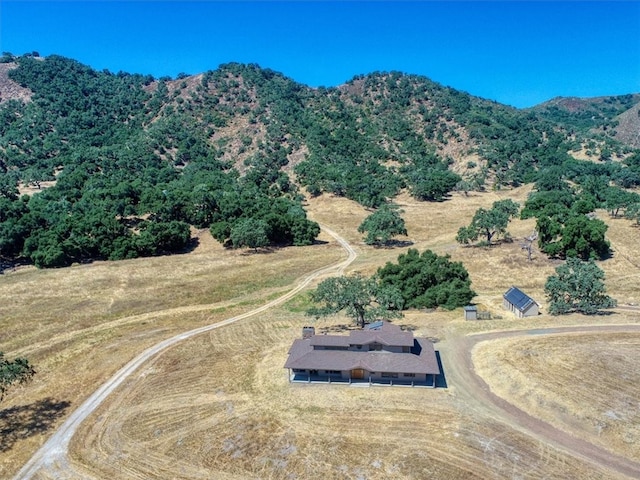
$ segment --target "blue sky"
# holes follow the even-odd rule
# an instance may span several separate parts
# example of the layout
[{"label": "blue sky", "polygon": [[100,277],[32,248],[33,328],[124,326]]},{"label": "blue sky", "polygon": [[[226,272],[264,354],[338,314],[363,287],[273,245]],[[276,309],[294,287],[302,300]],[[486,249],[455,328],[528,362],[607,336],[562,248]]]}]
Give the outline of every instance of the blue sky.
[{"label": "blue sky", "polygon": [[557,96],[594,96],[640,93],[640,1],[471,1],[308,1],[177,1],[0,0],[0,50],[20,54],[36,51],[43,55],[58,54],[73,58],[96,69],[174,77],[181,72],[192,74],[215,69],[222,63],[234,61],[252,63],[276,70],[295,80],[314,87],[340,85],[358,74],[395,70],[427,76],[437,82],[485,98],[520,107],[528,107]]}]

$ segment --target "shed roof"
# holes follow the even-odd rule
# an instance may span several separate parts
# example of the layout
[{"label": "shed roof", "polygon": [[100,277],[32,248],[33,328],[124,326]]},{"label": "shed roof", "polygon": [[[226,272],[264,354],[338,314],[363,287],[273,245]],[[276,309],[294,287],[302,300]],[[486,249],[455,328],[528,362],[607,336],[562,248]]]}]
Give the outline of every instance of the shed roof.
[{"label": "shed roof", "polygon": [[503,296],[505,300],[506,300],[516,308],[523,312],[527,310],[532,304],[539,305],[533,299],[516,287],[512,285]]}]

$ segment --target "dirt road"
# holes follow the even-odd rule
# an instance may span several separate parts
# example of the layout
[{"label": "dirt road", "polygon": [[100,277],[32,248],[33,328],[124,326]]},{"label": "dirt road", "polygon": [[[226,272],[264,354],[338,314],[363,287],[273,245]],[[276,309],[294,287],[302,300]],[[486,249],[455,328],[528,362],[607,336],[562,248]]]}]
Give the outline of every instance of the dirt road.
[{"label": "dirt road", "polygon": [[[347,258],[339,263],[314,271],[307,276],[294,288],[284,295],[256,309],[211,325],[206,326],[177,335],[162,342],[146,350],[128,363],[86,400],[62,425],[32,457],[15,476],[14,480],[24,480],[36,477],[63,479],[86,478],[74,470],[67,458],[69,444],[78,427],[119,385],[148,361],[162,352],[169,347],[189,338],[233,323],[258,314],[287,301],[293,297],[319,277],[330,274],[342,274],[345,268],[354,261],[357,255],[349,243],[329,228],[322,226],[323,231],[332,236],[347,253]],[[215,307],[211,305],[197,306],[204,309]],[[184,307],[185,312],[193,309],[189,307]]]},{"label": "dirt road", "polygon": [[[472,357],[473,347],[481,342],[507,337],[539,335],[555,335],[576,332],[640,332],[640,325],[595,326],[567,327],[494,332],[464,336],[453,332],[438,345],[442,357],[448,384],[456,390],[456,394],[469,410],[504,423],[572,455],[632,478],[640,478],[640,464],[600,448],[582,439],[572,436],[537,418],[533,417],[492,393],[483,379],[475,373]],[[333,237],[347,253],[347,258],[341,262],[311,273],[289,292],[259,308],[221,322],[186,332],[166,340],[143,352],[126,365],[84,402],[49,439],[15,476],[15,480],[38,478],[73,479],[91,477],[80,472],[68,459],[68,446],[79,425],[121,384],[144,364],[171,346],[202,333],[225,326],[265,311],[290,299],[321,275],[340,274],[356,257],[356,252],[347,242],[330,229],[323,227],[324,231]],[[194,307],[184,307],[185,312],[192,311]]]},{"label": "dirt road", "polygon": [[449,338],[438,346],[443,358],[448,385],[453,386],[469,407],[496,420],[504,422],[572,455],[632,478],[640,478],[640,464],[624,457],[619,456],[580,438],[574,436],[528,414],[502,398],[492,393],[488,385],[475,371],[472,356],[474,346],[482,342],[517,336],[548,335],[595,332],[606,333],[640,332],[640,325],[636,324],[627,325],[596,325],[492,332]]}]

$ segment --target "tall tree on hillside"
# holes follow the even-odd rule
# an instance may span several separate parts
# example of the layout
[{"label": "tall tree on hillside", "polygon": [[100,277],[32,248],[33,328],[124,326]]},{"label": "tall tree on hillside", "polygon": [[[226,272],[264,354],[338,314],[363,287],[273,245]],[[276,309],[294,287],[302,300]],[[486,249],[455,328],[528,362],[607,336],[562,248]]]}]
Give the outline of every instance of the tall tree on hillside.
[{"label": "tall tree on hillside", "polygon": [[605,199],[605,206],[609,211],[611,217],[617,218],[620,210],[624,210],[631,204],[637,202],[640,198],[637,194],[622,189],[617,187],[610,187],[606,190]]},{"label": "tall tree on hillside", "polygon": [[436,168],[422,169],[418,168],[407,175],[407,181],[409,185],[412,196],[419,200],[434,201],[442,201],[455,187],[462,179],[459,175],[443,167],[439,166]]},{"label": "tall tree on hillside", "polygon": [[633,220],[635,220],[636,224],[636,225],[640,225],[640,202],[636,203],[634,203],[628,206],[625,212],[625,218]]},{"label": "tall tree on hillside", "polygon": [[467,244],[472,241],[476,241],[480,236],[485,236],[487,244],[491,244],[494,237],[505,236],[507,233],[506,229],[510,220],[518,214],[519,208],[519,204],[509,199],[494,202],[491,209],[487,210],[483,208],[477,210],[469,226],[459,228],[456,241],[463,244]]},{"label": "tall tree on hillside", "polygon": [[402,211],[396,205],[390,204],[384,204],[364,220],[358,228],[359,233],[366,233],[364,240],[366,244],[379,246],[388,244],[393,236],[400,235],[407,235],[407,232],[404,220],[401,216]]},{"label": "tall tree on hillside", "polygon": [[312,307],[307,311],[307,315],[318,317],[332,315],[344,310],[361,328],[372,321],[398,318],[402,316],[403,301],[402,296],[398,290],[394,288],[381,286],[372,278],[367,278],[359,275],[328,278],[320,283],[317,288],[311,295],[311,300],[322,305]]},{"label": "tall tree on hillside", "polygon": [[17,383],[24,383],[31,379],[36,373],[33,367],[26,358],[17,358],[11,361],[6,359],[3,352],[0,352],[0,399],[1,401],[6,392],[11,385]]},{"label": "tall tree on hillside", "polygon": [[545,291],[549,301],[549,312],[553,315],[565,314],[573,312],[577,312],[589,315],[599,313],[600,310],[615,307],[617,302],[606,294],[606,289],[604,283],[604,272],[591,260],[585,262],[575,258],[568,258],[566,263],[556,268],[556,275],[548,277],[545,287]]}]

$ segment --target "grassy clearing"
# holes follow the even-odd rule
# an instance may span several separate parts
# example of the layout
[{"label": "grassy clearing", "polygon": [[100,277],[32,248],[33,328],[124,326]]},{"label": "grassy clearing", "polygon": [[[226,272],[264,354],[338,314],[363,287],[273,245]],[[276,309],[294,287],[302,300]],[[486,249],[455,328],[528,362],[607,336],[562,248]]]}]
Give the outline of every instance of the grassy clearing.
[{"label": "grassy clearing", "polygon": [[[510,478],[521,474],[522,478],[608,478],[612,476],[474,411],[451,386],[448,390],[368,389],[289,385],[283,367],[289,345],[309,319],[301,315],[309,303],[305,291],[278,309],[185,342],[155,359],[120,388],[74,439],[74,458],[96,478],[286,478]],[[103,262],[50,271],[27,269],[0,276],[0,348],[10,356],[25,354],[34,362],[39,373],[31,384],[11,391],[1,408],[30,408],[46,398],[70,403],[51,428],[125,363],[146,348],[177,333],[242,313],[286,291],[302,275],[345,257],[333,240],[323,236],[319,245],[255,255],[225,251],[203,231],[197,250],[185,255],[118,262]],[[621,323],[638,320],[630,311],[595,319],[577,315],[557,318],[544,316],[517,322],[501,309],[502,293],[514,283],[545,305],[542,285],[558,263],[539,254],[529,263],[517,240],[531,233],[533,221],[514,221],[509,229],[515,241],[486,248],[460,247],[454,240],[458,227],[468,224],[476,209],[507,197],[523,203],[530,188],[514,190],[455,196],[439,204],[417,203],[407,196],[399,197],[412,244],[404,248],[378,249],[367,246],[355,229],[370,212],[348,200],[323,196],[309,201],[308,210],[312,218],[332,228],[354,245],[360,257],[347,270],[371,274],[409,248],[430,249],[463,262],[471,275],[479,306],[502,318],[480,322],[463,322],[461,312],[409,313],[402,322],[422,335],[439,340],[476,331],[595,322]],[[622,303],[640,303],[637,288],[640,269],[634,262],[638,231],[625,220],[611,220],[603,213],[615,251],[613,258],[602,263],[609,292]],[[0,458],[0,477],[9,477],[45,439],[49,431],[25,431]],[[318,323],[317,327],[338,330],[349,320],[339,317]]]},{"label": "grassy clearing", "polygon": [[[2,404],[5,409],[20,407],[30,411],[44,398],[70,403],[69,412],[129,360],[146,348],[172,335],[244,312],[287,290],[300,276],[345,257],[344,253],[331,243],[310,247],[294,248],[256,255],[224,250],[204,232],[199,247],[191,254],[117,262],[101,262],[57,270],[26,269],[0,276],[0,296],[7,300],[0,304],[0,349],[10,357],[24,354],[34,363],[38,373],[30,384],[12,390]],[[48,433],[35,428],[24,432],[0,462],[0,477],[5,477],[23,463]],[[9,424],[0,418],[0,429]]]}]

